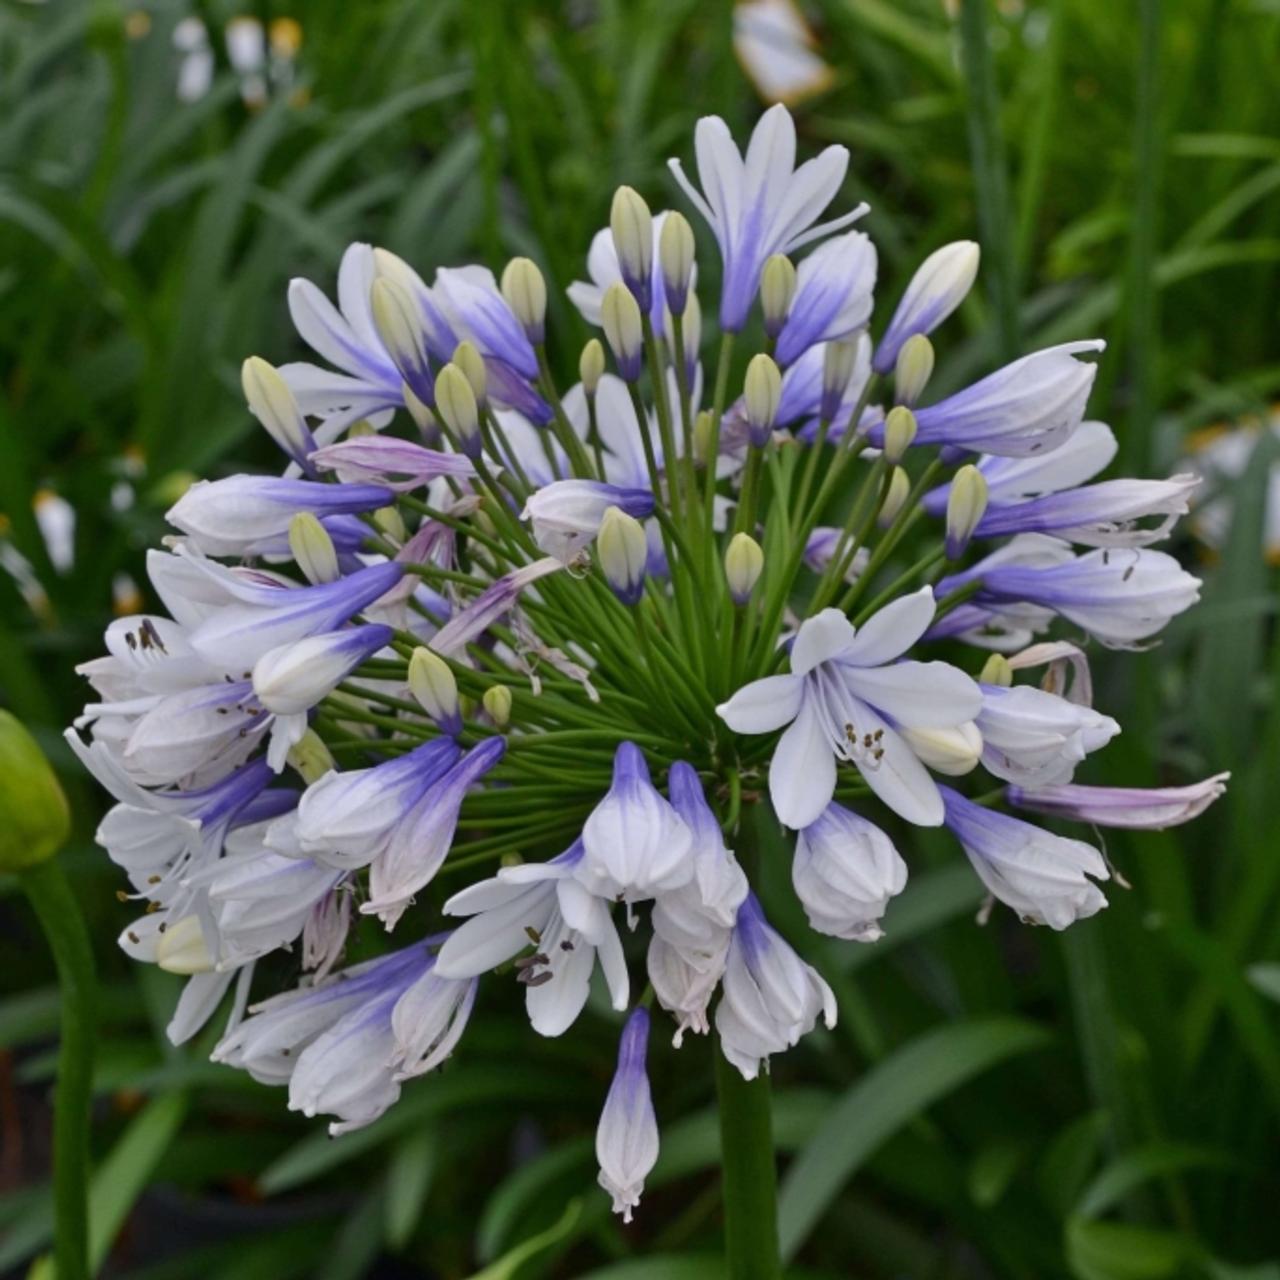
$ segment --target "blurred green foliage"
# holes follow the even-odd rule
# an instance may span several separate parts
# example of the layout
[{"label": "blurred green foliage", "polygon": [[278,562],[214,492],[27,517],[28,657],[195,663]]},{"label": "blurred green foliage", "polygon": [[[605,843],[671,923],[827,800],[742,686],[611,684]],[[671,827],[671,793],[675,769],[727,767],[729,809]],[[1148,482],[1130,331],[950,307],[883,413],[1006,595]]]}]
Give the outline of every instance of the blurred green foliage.
[{"label": "blurred green foliage", "polygon": [[[632,182],[659,208],[678,199],[663,161],[690,152],[694,119],[715,111],[741,132],[761,109],[732,54],[727,0],[263,1],[254,11],[302,23],[295,84],[247,107],[219,34],[232,6],[5,1],[0,16],[0,495],[6,542],[30,562],[46,601],[0,574],[0,695],[60,760],[80,823],[69,864],[94,923],[104,987],[94,1244],[115,1275],[145,1278],[484,1276],[702,1277],[716,1274],[718,1153],[707,1043],[652,1054],[664,1149],[635,1226],[620,1228],[595,1186],[591,1136],[612,1065],[614,1027],[590,1014],[565,1041],[537,1041],[499,992],[487,996],[457,1059],[369,1129],[336,1142],[284,1110],[283,1097],[162,1041],[173,981],[115,953],[117,875],[90,841],[99,802],[56,737],[84,697],[71,665],[97,653],[117,573],[137,580],[180,476],[273,461],[243,408],[236,371],[246,353],[283,361],[299,353],[284,307],[285,281],[301,273],[328,287],[345,242],[364,238],[393,248],[420,267],[529,254],[562,286],[576,277],[617,182]],[[1149,783],[1233,770],[1229,796],[1195,826],[1107,845],[1135,889],[1062,938],[1020,927],[1004,913],[977,931],[978,886],[948,840],[917,832],[905,845],[914,875],[876,948],[841,947],[806,933],[788,891],[784,851],[767,861],[769,912],[837,987],[842,1024],[775,1063],[783,1239],[798,1276],[1277,1280],[1280,1080],[1280,721],[1273,575],[1259,555],[1270,453],[1259,454],[1238,487],[1228,545],[1205,565],[1205,600],[1150,654],[1097,660],[1100,703],[1126,730],[1086,777]],[[957,23],[936,0],[808,0],[835,85],[798,111],[803,147],[842,141],[854,154],[844,201],[870,200],[885,308],[928,248],[983,230],[987,283],[942,338],[940,376],[952,385],[990,367],[1009,333],[1026,348],[1094,334],[1109,339],[1092,411],[1116,424],[1127,470],[1167,470],[1193,427],[1263,411],[1280,384],[1280,9],[1269,0],[1007,0]],[[5,1117],[0,1273],[44,1248],[51,1222],[40,1152],[58,1004],[31,920],[3,886],[0,1100]],[[208,94],[180,103],[174,26],[196,13],[207,23],[217,64]],[[68,499],[77,514],[74,565],[54,567],[32,512],[42,488]],[[554,356],[568,375],[585,330],[558,296]]]}]

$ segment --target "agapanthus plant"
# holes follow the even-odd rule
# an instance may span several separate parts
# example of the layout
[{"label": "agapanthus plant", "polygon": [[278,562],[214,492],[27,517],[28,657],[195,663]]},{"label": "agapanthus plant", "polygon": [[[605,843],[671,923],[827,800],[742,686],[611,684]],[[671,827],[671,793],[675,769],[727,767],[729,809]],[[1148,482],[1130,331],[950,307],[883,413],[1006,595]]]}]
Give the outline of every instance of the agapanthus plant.
[{"label": "agapanthus plant", "polygon": [[[693,226],[623,187],[569,297],[606,340],[586,344],[576,386],[558,387],[545,351],[546,283],[532,261],[438,269],[431,284],[395,255],[357,243],[342,257],[335,304],[306,280],[289,287],[290,313],[317,363],[245,362],[248,406],[287,455],[284,476],[239,475],[194,485],[168,514],[177,534],[149,558],[150,581],[168,614],[122,618],[107,630],[108,655],[82,669],[97,693],[69,740],[117,802],[98,832],[141,904],[120,938],[129,955],[190,978],[168,1029],[175,1043],[193,1036],[233,989],[229,1025],[213,1057],[287,1089],[289,1106],[344,1132],[370,1123],[464,1042],[473,1004],[499,983],[521,985],[533,1037],[570,1034],[596,981],[620,1020],[618,1067],[598,1124],[600,1182],[629,1221],[661,1141],[645,1067],[650,1029],[716,1037],[726,1124],[767,1108],[768,1063],[839,1012],[830,987],[768,919],[755,837],[772,822],[793,842],[791,881],[814,931],[855,945],[876,943],[889,900],[911,888],[903,832],[945,825],[991,895],[1027,922],[1061,929],[1102,909],[1109,868],[1095,826],[1159,827],[1192,818],[1223,790],[1223,778],[1156,792],[1075,785],[1074,772],[1121,728],[1092,705],[1088,647],[1137,648],[1197,600],[1199,583],[1153,544],[1186,509],[1194,478],[1094,481],[1116,453],[1111,429],[1084,418],[1101,342],[1082,341],[1031,353],[953,394],[932,397],[933,333],[960,305],[978,273],[978,247],[957,242],[927,256],[886,324],[873,325],[876,252],[851,211],[824,221],[849,162],[840,146],[796,167],[794,123],[780,106],[766,113],[742,156],[719,118],[697,125],[697,186],[671,165],[720,251],[719,352],[705,381]],[[752,1249],[768,1245],[772,1151],[733,1142],[725,1195],[763,1202]],[[304,975],[294,990],[264,991],[254,965],[277,949],[294,949]],[[1051,833],[1026,813],[1080,822],[1085,839]],[[395,937],[353,964],[349,945],[380,930]],[[743,1253],[741,1211],[729,1215],[730,1257]]]}]

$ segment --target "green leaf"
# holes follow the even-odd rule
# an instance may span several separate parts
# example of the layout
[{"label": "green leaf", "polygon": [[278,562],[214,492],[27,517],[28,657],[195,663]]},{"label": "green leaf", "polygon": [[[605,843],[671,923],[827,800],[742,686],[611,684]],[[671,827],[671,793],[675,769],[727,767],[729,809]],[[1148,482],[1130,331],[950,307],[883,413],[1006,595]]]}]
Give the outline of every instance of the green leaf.
[{"label": "green leaf", "polygon": [[520,1243],[501,1258],[474,1275],[470,1280],[513,1280],[521,1266],[527,1261],[569,1237],[582,1213],[582,1200],[574,1199],[569,1202],[559,1220],[543,1231]]},{"label": "green leaf", "polygon": [[1081,1219],[1094,1219],[1113,1208],[1132,1191],[1147,1181],[1187,1169],[1201,1167],[1227,1167],[1233,1162],[1223,1153],[1207,1149],[1171,1143],[1155,1143],[1127,1152],[1101,1172],[1081,1195],[1074,1214]]},{"label": "green leaf", "polygon": [[1187,1241],[1171,1233],[1134,1225],[1078,1219],[1072,1219],[1067,1225],[1065,1242],[1068,1264],[1077,1280],[1155,1280],[1176,1274],[1192,1251]]},{"label": "green leaf", "polygon": [[980,1073],[1017,1054],[1044,1047],[1051,1037],[1042,1027],[1013,1018],[994,1018],[944,1026],[917,1038],[882,1061],[838,1101],[783,1178],[779,1203],[781,1244],[784,1258],[791,1258],[862,1162],[898,1128]]},{"label": "green leaf", "polygon": [[188,1107],[188,1096],[181,1091],[154,1098],[132,1121],[92,1179],[89,1209],[91,1270],[97,1270],[138,1197],[147,1185],[154,1170],[178,1134]]},{"label": "green leaf", "polygon": [[400,1251],[407,1245],[421,1215],[424,1202],[429,1192],[437,1160],[436,1134],[429,1129],[408,1134],[394,1149],[388,1169],[384,1231],[387,1244],[393,1251]]}]

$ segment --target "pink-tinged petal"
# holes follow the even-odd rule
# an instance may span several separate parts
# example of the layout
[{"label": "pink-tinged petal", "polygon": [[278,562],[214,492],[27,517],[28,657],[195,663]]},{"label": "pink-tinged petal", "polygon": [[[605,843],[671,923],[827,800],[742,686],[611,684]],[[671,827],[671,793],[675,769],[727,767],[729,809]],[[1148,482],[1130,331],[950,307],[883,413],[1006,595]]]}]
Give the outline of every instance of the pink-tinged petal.
[{"label": "pink-tinged petal", "polygon": [[947,663],[905,661],[876,668],[847,667],[840,673],[844,684],[856,697],[880,710],[895,723],[906,728],[941,728],[973,720],[982,710],[982,694],[977,684],[963,672]]},{"label": "pink-tinged petal", "polygon": [[803,697],[804,683],[800,677],[792,675],[777,675],[763,678],[740,688],[729,701],[717,707],[717,712],[733,732],[748,734],[766,733],[780,728],[795,719],[800,710]]},{"label": "pink-tinged petal", "polygon": [[795,676],[804,676],[822,663],[845,656],[854,640],[854,629],[845,615],[839,609],[827,608],[802,623],[791,650],[791,670]]},{"label": "pink-tinged petal", "polygon": [[[806,701],[791,727],[784,733],[775,750],[769,773],[770,792],[776,814],[784,825],[797,829],[807,826],[818,818],[832,800],[836,783],[836,765],[832,747],[826,736],[819,716],[811,704]],[[939,801],[939,823],[941,819],[941,805]]]},{"label": "pink-tinged petal", "polygon": [[844,660],[859,667],[876,667],[892,661],[905,652],[919,640],[932,621],[936,610],[936,603],[931,587],[926,586],[914,593],[896,600],[879,611],[858,629]]}]

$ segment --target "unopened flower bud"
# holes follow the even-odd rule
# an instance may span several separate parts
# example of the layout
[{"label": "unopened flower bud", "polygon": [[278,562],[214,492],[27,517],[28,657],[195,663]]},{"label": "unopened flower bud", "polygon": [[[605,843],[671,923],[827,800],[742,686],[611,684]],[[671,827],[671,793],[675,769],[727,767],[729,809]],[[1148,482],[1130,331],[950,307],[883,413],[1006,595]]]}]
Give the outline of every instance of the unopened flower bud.
[{"label": "unopened flower bud", "polygon": [[403,519],[398,508],[394,506],[388,506],[376,510],[373,514],[374,523],[378,529],[392,540],[398,544],[402,544],[408,539],[408,533]]},{"label": "unopened flower bud", "polygon": [[688,296],[682,324],[683,352],[686,366],[691,380],[698,361],[701,344],[702,330],[702,318],[700,302],[696,294],[691,292]]},{"label": "unopened flower bud", "polygon": [[695,253],[694,235],[688,219],[679,211],[671,211],[664,217],[659,238],[659,256],[667,307],[673,315],[682,315],[686,309],[694,269]]},{"label": "unopened flower bud", "polygon": [[934,369],[935,357],[934,347],[929,338],[922,334],[916,334],[906,340],[898,355],[895,371],[895,396],[898,403],[910,407],[914,407],[928,382]]},{"label": "unopened flower bud", "polygon": [[902,728],[898,730],[906,739],[913,751],[925,765],[939,773],[950,776],[961,776],[973,770],[980,760],[983,748],[982,737],[976,725],[971,721],[954,727],[918,729]]},{"label": "unopened flower bud", "polygon": [[616,507],[609,507],[604,514],[596,540],[597,552],[601,568],[614,593],[624,604],[633,605],[639,600],[643,592],[648,549],[645,531],[640,522]]},{"label": "unopened flower bud", "polygon": [[482,700],[483,708],[497,728],[502,729],[509,723],[512,707],[512,693],[506,685],[493,685],[485,691]]},{"label": "unopened flower bud", "polygon": [[885,421],[883,454],[887,463],[895,465],[901,461],[914,439],[917,432],[917,424],[915,416],[908,407],[896,406],[889,411]]},{"label": "unopened flower bud", "polygon": [[615,283],[606,291],[601,308],[602,326],[617,363],[620,375],[629,383],[639,379],[643,358],[643,334],[640,308],[635,298],[623,283]]},{"label": "unopened flower bud", "polygon": [[0,710],[0,872],[16,872],[45,861],[56,853],[69,836],[70,818],[68,803],[54,772],[34,738],[19,720],[8,711]]},{"label": "unopened flower bud", "polygon": [[649,309],[652,297],[653,235],[653,220],[649,207],[639,193],[629,186],[621,186],[615,192],[611,206],[610,229],[623,280],[643,310]]},{"label": "unopened flower bud", "polygon": [[693,450],[695,460],[699,466],[706,466],[709,460],[712,446],[713,415],[709,410],[703,410],[698,413],[695,419],[693,429]]},{"label": "unopened flower bud", "polygon": [[760,295],[766,333],[775,339],[785,323],[797,286],[797,270],[788,257],[782,254],[774,254],[767,259],[762,269],[760,289]]},{"label": "unopened flower bud", "polygon": [[288,537],[291,554],[308,581],[314,584],[336,581],[340,575],[336,551],[331,537],[319,519],[312,512],[299,512],[292,517],[289,524]]},{"label": "unopened flower bud", "polygon": [[825,344],[823,368],[822,391],[819,413],[821,417],[829,422],[836,417],[856,366],[859,345],[857,339],[832,341]]},{"label": "unopened flower bud", "polygon": [[479,428],[478,404],[470,383],[463,372],[451,363],[442,368],[436,378],[436,409],[445,426],[450,430],[463,452],[473,459],[479,456],[483,443]]},{"label": "unopened flower bud", "polygon": [[509,262],[503,272],[501,280],[501,293],[534,346],[541,344],[545,336],[545,317],[547,302],[547,292],[544,277],[535,263],[528,258],[518,257]]},{"label": "unopened flower bud", "polygon": [[483,409],[486,403],[487,391],[487,371],[483,357],[473,342],[464,339],[454,350],[451,363],[459,369],[467,379],[479,408]]},{"label": "unopened flower bud", "polygon": [[579,375],[586,395],[593,396],[605,369],[605,356],[603,347],[598,338],[593,337],[584,345],[579,361]]},{"label": "unopened flower bud", "polygon": [[244,361],[242,368],[242,387],[250,410],[280,448],[303,468],[309,468],[308,456],[317,446],[290,388],[276,368],[260,357],[254,356]]},{"label": "unopened flower bud", "polygon": [[420,646],[414,650],[409,662],[408,683],[411,694],[427,714],[448,734],[457,735],[462,729],[457,686],[453,672],[445,660],[428,648]]},{"label": "unopened flower bud", "polygon": [[434,399],[434,385],[427,358],[426,339],[423,317],[419,304],[406,288],[392,279],[379,276],[373,282],[370,294],[371,313],[378,335],[401,376],[421,401],[429,405]]},{"label": "unopened flower bud", "polygon": [[897,465],[892,473],[886,495],[877,518],[878,527],[888,528],[894,521],[902,509],[910,490],[910,480],[905,470]]},{"label": "unopened flower bud", "polygon": [[[440,434],[439,423],[429,406],[419,399],[410,386],[406,383],[402,383],[402,396],[407,409],[425,441],[430,444],[439,441]],[[349,438],[358,435],[368,434],[372,432],[359,432],[352,430],[347,433]]]},{"label": "unopened flower bud", "polygon": [[210,972],[215,968],[214,960],[208,948],[199,918],[194,913],[167,925],[159,936],[156,948],[156,963],[159,968],[170,973],[185,976]]},{"label": "unopened flower bud", "polygon": [[1013,669],[1008,659],[1004,654],[992,653],[986,661],[978,678],[980,683],[1004,687],[1010,687],[1013,682]]},{"label": "unopened flower bud", "polygon": [[739,532],[732,538],[725,552],[724,569],[731,596],[735,604],[740,606],[747,603],[762,573],[764,564],[764,554],[758,542],[748,534]]},{"label": "unopened flower bud", "polygon": [[986,509],[988,498],[988,486],[984,475],[976,466],[969,464],[960,468],[953,479],[948,498],[946,517],[946,554],[949,559],[958,559],[963,553]]},{"label": "unopened flower bud", "polygon": [[762,353],[753,357],[748,366],[744,384],[744,405],[752,446],[761,447],[767,442],[776,418],[781,394],[781,374],[777,365],[771,357]]},{"label": "unopened flower bud", "polygon": [[308,728],[300,740],[290,748],[286,760],[308,786],[336,768],[335,762],[326,744],[313,729]]},{"label": "unopened flower bud", "polygon": [[955,311],[969,291],[976,277],[980,258],[979,245],[970,241],[960,241],[947,245],[931,254],[920,266],[911,280],[875,353],[873,367],[877,373],[885,374],[894,368],[902,345],[913,335],[930,333]]}]

